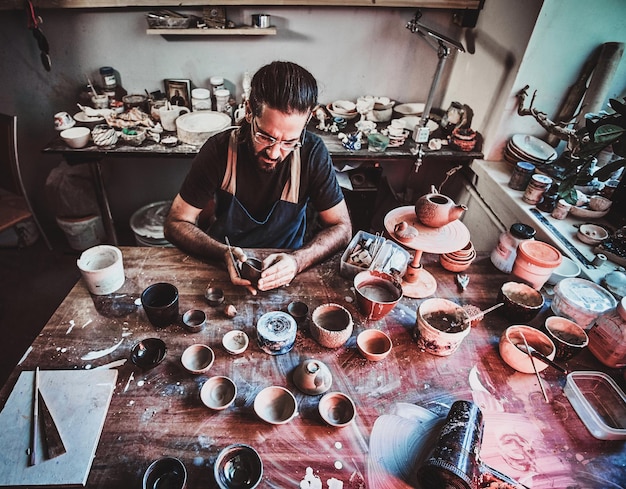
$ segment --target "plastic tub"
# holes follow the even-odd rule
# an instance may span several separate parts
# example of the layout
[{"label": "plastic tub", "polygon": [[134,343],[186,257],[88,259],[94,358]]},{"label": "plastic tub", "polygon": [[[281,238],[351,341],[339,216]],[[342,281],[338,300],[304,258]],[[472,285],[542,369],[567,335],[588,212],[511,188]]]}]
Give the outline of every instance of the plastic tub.
[{"label": "plastic tub", "polygon": [[538,290],[544,285],[553,272],[560,264],[562,260],[562,255],[557,249],[550,245],[541,241],[533,240],[526,240],[519,243],[516,257],[512,271],[513,275],[528,283],[534,288]]},{"label": "plastic tub", "polygon": [[589,329],[600,314],[616,307],[617,301],[607,290],[591,281],[580,278],[567,278],[560,281],[554,288],[554,296],[551,305],[551,309],[556,315],[565,317],[575,322],[581,327],[585,329]]},{"label": "plastic tub", "polygon": [[616,383],[607,375],[601,372],[589,371],[568,373],[564,391],[574,409],[594,437],[603,440],[609,440],[626,439],[626,396]]}]

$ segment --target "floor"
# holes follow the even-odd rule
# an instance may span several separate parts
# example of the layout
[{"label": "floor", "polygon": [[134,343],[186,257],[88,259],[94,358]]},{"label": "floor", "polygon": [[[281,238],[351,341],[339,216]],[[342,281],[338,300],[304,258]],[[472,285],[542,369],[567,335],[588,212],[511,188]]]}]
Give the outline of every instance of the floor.
[{"label": "floor", "polygon": [[54,250],[49,250],[41,239],[32,245],[20,249],[14,248],[0,248],[0,330],[2,334],[2,340],[0,344],[0,385],[4,385],[9,374],[22,358],[27,349],[45,325],[58,306],[80,277],[80,273],[75,263],[80,253],[70,248],[63,233],[59,231],[59,235],[49,234]]}]

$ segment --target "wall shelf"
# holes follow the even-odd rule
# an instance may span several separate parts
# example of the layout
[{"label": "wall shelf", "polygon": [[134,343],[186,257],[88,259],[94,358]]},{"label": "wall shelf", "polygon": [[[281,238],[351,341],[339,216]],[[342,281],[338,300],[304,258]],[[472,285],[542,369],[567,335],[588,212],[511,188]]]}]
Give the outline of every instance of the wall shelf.
[{"label": "wall shelf", "polygon": [[225,29],[211,28],[205,29],[199,28],[177,29],[165,29],[161,28],[153,29],[147,29],[146,32],[149,35],[156,35],[169,36],[178,35],[213,36],[235,35],[242,36],[259,36],[276,35],[277,31],[275,27],[262,28],[250,27],[243,27],[231,28]]}]

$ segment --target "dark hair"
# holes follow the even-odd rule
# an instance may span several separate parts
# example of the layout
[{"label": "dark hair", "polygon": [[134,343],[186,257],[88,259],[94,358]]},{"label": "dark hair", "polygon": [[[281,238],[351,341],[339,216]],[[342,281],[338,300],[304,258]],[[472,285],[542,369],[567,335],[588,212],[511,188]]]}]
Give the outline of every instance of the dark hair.
[{"label": "dark hair", "polygon": [[285,113],[305,113],[311,110],[317,105],[318,91],[317,82],[311,73],[297,64],[291,62],[275,61],[258,69],[251,81],[250,104],[253,115],[260,116],[263,107],[267,106]]}]

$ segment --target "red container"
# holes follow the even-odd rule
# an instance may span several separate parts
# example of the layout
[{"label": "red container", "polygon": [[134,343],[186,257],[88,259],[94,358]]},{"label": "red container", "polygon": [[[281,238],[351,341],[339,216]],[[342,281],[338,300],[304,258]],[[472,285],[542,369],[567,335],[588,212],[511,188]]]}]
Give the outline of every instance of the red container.
[{"label": "red container", "polygon": [[519,243],[516,257],[512,271],[512,274],[531,285],[534,288],[538,290],[543,286],[550,276],[553,270],[559,266],[562,260],[562,255],[557,249],[550,245],[541,241],[535,240],[526,240]]}]

